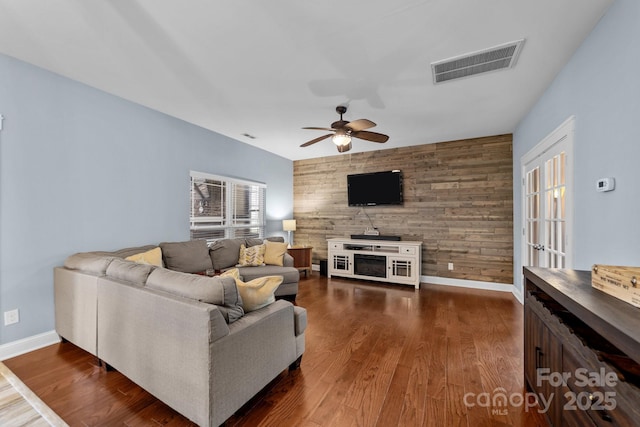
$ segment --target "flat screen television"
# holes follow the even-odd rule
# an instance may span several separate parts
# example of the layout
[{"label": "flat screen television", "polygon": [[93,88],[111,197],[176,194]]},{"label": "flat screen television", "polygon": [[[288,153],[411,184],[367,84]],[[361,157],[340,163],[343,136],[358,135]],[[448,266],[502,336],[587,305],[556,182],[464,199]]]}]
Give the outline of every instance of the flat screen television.
[{"label": "flat screen television", "polygon": [[397,170],[379,172],[347,175],[348,197],[348,206],[354,206],[398,205],[403,205],[403,179],[401,171]]}]

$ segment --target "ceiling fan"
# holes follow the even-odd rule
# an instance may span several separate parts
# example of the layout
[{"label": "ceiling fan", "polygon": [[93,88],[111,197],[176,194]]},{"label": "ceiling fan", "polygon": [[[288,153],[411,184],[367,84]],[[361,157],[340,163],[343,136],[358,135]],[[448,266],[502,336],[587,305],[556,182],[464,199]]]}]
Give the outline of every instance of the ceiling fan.
[{"label": "ceiling fan", "polygon": [[303,127],[303,129],[322,130],[333,132],[311,140],[301,145],[300,147],[306,147],[328,138],[331,137],[339,152],[343,153],[348,151],[352,148],[351,139],[353,137],[373,142],[380,143],[386,142],[389,138],[388,136],[380,133],[372,132],[364,130],[376,126],[375,122],[365,119],[360,119],[349,122],[343,120],[343,114],[347,112],[347,107],[343,105],[336,106],[336,111],[340,116],[340,120],[336,121],[331,124],[331,128],[315,127]]}]

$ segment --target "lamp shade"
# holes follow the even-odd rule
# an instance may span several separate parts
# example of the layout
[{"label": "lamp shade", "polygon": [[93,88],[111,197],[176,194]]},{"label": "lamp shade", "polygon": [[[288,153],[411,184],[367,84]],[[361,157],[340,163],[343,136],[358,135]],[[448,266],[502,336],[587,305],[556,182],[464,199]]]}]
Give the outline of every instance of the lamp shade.
[{"label": "lamp shade", "polygon": [[296,231],[296,220],[294,219],[290,219],[288,220],[283,220],[283,230],[286,231]]}]

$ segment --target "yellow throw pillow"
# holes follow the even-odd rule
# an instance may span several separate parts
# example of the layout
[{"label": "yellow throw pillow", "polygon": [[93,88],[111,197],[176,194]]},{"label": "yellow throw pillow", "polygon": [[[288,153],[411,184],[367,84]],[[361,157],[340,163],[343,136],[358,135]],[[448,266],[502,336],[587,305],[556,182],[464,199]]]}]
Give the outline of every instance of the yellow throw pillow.
[{"label": "yellow throw pillow", "polygon": [[243,243],[240,248],[239,260],[237,266],[259,266],[264,265],[265,244],[260,245],[252,246],[247,249]]},{"label": "yellow throw pillow", "polygon": [[272,242],[267,240],[265,243],[265,247],[264,264],[270,265],[283,266],[284,259],[284,255],[287,251],[287,243],[276,242]]},{"label": "yellow throw pillow", "polygon": [[245,283],[239,279],[239,273],[238,269],[231,269],[221,274],[221,276],[229,276],[234,278],[242,300],[242,305],[245,312],[246,313],[260,309],[274,302],[275,298],[274,293],[283,280],[283,276],[268,276],[257,278]]},{"label": "yellow throw pillow", "polygon": [[136,254],[130,256],[125,258],[127,260],[136,262],[142,264],[155,265],[153,266],[163,267],[162,254],[161,248],[158,247],[142,253]]}]

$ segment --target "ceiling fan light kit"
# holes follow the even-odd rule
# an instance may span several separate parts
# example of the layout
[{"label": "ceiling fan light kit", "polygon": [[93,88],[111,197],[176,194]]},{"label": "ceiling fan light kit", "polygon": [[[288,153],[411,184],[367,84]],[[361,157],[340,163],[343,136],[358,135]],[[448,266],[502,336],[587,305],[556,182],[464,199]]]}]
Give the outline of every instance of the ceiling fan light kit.
[{"label": "ceiling fan light kit", "polygon": [[340,147],[341,146],[343,146],[350,145],[351,141],[351,137],[349,133],[350,132],[345,132],[345,131],[341,129],[337,131],[336,132],[332,138],[333,143]]},{"label": "ceiling fan light kit", "polygon": [[320,130],[331,131],[335,133],[330,133],[303,143],[300,147],[306,147],[328,138],[331,137],[339,152],[342,153],[349,151],[352,147],[351,141],[352,137],[378,143],[385,143],[389,139],[388,135],[364,130],[377,126],[374,122],[366,119],[360,119],[350,122],[344,121],[342,115],[347,112],[347,107],[343,105],[339,105],[335,110],[340,116],[340,120],[336,121],[331,124],[331,128],[313,127],[305,127],[302,129]]}]

